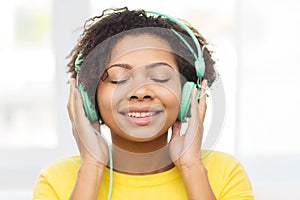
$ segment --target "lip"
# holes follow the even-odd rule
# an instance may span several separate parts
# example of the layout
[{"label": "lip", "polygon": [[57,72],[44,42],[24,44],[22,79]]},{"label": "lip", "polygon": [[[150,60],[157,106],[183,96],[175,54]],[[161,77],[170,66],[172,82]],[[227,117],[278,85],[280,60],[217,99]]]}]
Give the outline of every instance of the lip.
[{"label": "lip", "polygon": [[162,109],[157,107],[158,106],[130,106],[122,109],[120,109],[119,113],[124,114],[124,115],[131,112],[153,112],[155,113],[164,111]]},{"label": "lip", "polygon": [[121,110],[119,113],[124,116],[132,123],[139,126],[146,126],[150,124],[154,119],[155,118],[163,112],[163,110],[159,108],[155,107],[143,106],[131,106]]}]

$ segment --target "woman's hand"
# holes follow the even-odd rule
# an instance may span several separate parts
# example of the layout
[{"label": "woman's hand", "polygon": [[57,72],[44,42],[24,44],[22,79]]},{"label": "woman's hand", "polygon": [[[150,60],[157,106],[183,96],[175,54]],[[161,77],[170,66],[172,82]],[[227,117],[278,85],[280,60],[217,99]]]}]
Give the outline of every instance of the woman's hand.
[{"label": "woman's hand", "polygon": [[80,152],[82,162],[78,172],[76,183],[70,197],[71,200],[84,199],[98,199],[99,188],[101,184],[102,175],[103,175],[105,166],[108,160],[108,154],[107,147],[104,140],[100,137],[95,134],[95,129],[100,132],[100,126],[97,122],[92,125],[85,115],[82,102],[81,95],[78,89],[75,87],[76,83],[76,79],[70,79],[70,93],[68,105],[68,111],[69,115],[72,125],[73,135],[75,139]]},{"label": "woman's hand", "polygon": [[175,165],[176,165],[180,172],[186,188],[188,199],[198,200],[217,200],[211,188],[207,174],[207,171],[201,160],[200,151],[201,153],[201,146],[203,134],[203,124],[205,116],[206,110],[206,93],[205,89],[207,86],[207,82],[205,79],[201,84],[201,97],[199,103],[197,97],[197,91],[195,88],[192,92],[191,107],[191,117],[188,122],[188,127],[184,135],[180,137],[180,129],[181,123],[177,121],[173,126],[172,133],[172,137],[170,143],[170,154],[173,161]]},{"label": "woman's hand", "polygon": [[68,113],[72,124],[73,136],[75,137],[77,145],[78,146],[82,161],[82,164],[106,165],[108,161],[108,154],[107,145],[103,139],[95,133],[95,129],[100,133],[100,126],[98,122],[93,122],[93,124],[89,121],[85,114],[83,107],[81,95],[79,91],[75,86],[76,84],[76,80],[72,78],[70,81],[70,92],[68,104]]},{"label": "woman's hand", "polygon": [[203,133],[203,124],[205,116],[206,110],[206,93],[205,89],[207,86],[207,82],[205,79],[201,84],[201,97],[198,103],[197,94],[197,90],[195,87],[192,92],[191,105],[191,117],[188,122],[188,127],[184,135],[180,136],[181,121],[176,121],[172,128],[172,135],[170,143],[170,149],[169,149],[171,157],[175,165],[179,168],[187,167],[195,164],[201,161],[200,155]]}]

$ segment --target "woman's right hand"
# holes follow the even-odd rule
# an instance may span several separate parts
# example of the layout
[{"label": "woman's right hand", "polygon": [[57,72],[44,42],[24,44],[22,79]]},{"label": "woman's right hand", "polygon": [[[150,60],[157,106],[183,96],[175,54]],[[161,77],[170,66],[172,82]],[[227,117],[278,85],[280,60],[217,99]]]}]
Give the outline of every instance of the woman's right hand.
[{"label": "woman's right hand", "polygon": [[76,80],[73,78],[71,78],[70,83],[70,91],[68,104],[67,109],[68,107],[68,112],[72,125],[73,136],[75,137],[76,141],[82,160],[82,164],[92,164],[101,165],[105,166],[108,161],[108,148],[106,143],[101,136],[96,135],[94,128],[100,133],[100,126],[98,122],[91,123],[86,116],[83,107],[81,95],[79,91],[76,87]]}]

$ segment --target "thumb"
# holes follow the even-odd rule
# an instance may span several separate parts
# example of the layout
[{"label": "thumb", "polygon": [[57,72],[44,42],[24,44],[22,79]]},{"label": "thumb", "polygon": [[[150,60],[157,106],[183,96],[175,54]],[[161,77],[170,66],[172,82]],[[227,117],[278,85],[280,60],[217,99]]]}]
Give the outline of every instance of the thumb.
[{"label": "thumb", "polygon": [[172,129],[172,133],[170,141],[171,139],[171,141],[177,136],[180,134],[181,125],[181,121],[178,121],[178,120],[173,124]]}]

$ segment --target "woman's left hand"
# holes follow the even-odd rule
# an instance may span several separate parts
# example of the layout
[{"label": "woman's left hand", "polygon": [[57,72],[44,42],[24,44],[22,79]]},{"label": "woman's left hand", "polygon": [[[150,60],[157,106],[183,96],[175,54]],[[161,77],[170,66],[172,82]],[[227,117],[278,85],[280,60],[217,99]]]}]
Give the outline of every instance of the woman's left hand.
[{"label": "woman's left hand", "polygon": [[192,165],[200,160],[201,160],[200,154],[203,135],[203,123],[205,118],[206,108],[206,93],[205,89],[207,86],[207,82],[205,79],[201,84],[201,97],[198,103],[197,94],[197,90],[195,87],[192,92],[191,105],[191,117],[188,122],[188,127],[184,135],[180,135],[181,122],[177,120],[174,124],[172,128],[172,134],[169,151],[170,151],[170,155],[175,165],[180,168]]}]

